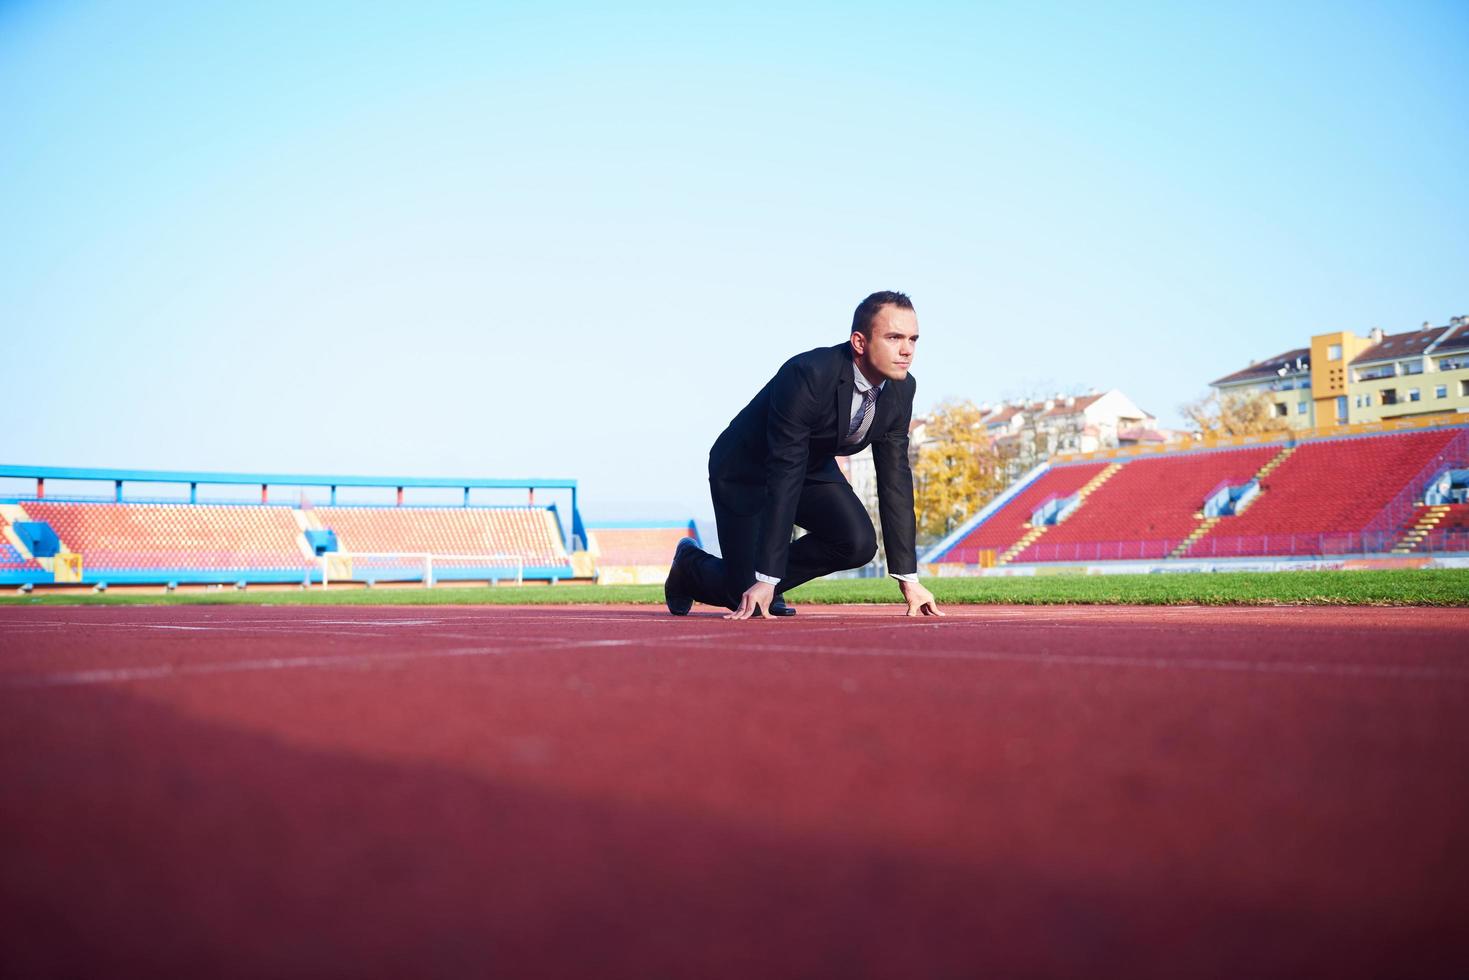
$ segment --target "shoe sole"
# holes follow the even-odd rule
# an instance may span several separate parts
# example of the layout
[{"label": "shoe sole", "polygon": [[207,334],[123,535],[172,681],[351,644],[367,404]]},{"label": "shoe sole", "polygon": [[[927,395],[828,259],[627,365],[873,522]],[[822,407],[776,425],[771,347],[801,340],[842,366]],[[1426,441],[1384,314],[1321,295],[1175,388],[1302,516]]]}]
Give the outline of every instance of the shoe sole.
[{"label": "shoe sole", "polygon": [[669,593],[668,581],[672,578],[680,556],[686,548],[694,545],[685,545],[684,542],[692,542],[692,538],[683,538],[676,548],[674,560],[665,583],[665,603],[671,615],[684,616],[690,612],[694,601],[691,597],[673,596]]}]

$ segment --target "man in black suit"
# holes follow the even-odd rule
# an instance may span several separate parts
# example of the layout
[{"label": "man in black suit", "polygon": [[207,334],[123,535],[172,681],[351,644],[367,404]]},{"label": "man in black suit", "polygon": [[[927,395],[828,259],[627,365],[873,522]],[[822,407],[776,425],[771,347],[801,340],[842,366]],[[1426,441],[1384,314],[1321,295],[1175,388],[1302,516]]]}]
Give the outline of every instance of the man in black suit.
[{"label": "man in black suit", "polygon": [[[734,610],[726,618],[795,614],[783,601],[784,591],[827,573],[866,565],[877,553],[876,533],[865,509],[838,468],[835,458],[873,446],[880,515],[890,574],[898,580],[910,615],[944,615],[917,576],[912,476],[908,459],[908,431],[916,384],[909,371],[918,337],[917,318],[906,294],[881,291],[865,298],[854,313],[850,340],[834,347],[815,349],[790,358],[719,436],[710,453],[709,473],[722,559],[702,551],[689,539],[680,542],[664,589],[668,608],[675,615],[686,615],[694,600]],[[808,532],[792,544],[792,526]]]}]

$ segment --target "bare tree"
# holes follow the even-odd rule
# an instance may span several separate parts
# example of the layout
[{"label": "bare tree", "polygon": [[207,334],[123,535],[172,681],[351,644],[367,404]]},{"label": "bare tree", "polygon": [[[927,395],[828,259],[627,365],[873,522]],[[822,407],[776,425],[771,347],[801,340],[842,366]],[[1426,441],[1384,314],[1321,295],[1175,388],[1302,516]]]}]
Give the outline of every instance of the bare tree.
[{"label": "bare tree", "polygon": [[1288,418],[1276,414],[1273,400],[1266,392],[1258,391],[1222,394],[1216,391],[1181,406],[1180,411],[1200,436],[1226,436],[1258,434],[1290,430]]}]

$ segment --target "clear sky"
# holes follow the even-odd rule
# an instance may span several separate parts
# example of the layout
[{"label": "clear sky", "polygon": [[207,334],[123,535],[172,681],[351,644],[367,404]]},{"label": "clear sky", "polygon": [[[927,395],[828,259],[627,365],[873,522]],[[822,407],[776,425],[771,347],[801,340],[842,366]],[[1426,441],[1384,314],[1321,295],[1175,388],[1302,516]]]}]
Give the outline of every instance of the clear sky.
[{"label": "clear sky", "polygon": [[931,4],[727,5],[51,2],[0,2],[0,323],[6,352],[0,463],[580,479],[588,518],[707,516],[706,451],[723,426],[790,353],[844,340],[856,301],[877,288],[909,291],[919,313],[918,404],[1116,386],[1169,425],[1210,380],[1330,329],[1401,331],[1469,312],[1469,3]]}]

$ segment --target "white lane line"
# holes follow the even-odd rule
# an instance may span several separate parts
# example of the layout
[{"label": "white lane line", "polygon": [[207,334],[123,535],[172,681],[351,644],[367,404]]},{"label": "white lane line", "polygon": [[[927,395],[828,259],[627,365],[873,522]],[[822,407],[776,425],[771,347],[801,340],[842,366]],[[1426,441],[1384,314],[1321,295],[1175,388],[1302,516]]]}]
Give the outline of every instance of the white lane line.
[{"label": "white lane line", "polygon": [[[844,647],[822,647],[805,644],[746,644],[729,654],[778,653],[851,657],[884,657],[905,660],[924,660],[1021,663],[1039,667],[1082,666],[1157,670],[1177,670],[1432,682],[1469,681],[1469,671],[1442,668],[1311,662],[1285,663],[1224,658],[1148,657],[1082,654],[1020,653],[974,650],[872,650]],[[500,656],[556,650],[646,646],[710,639],[728,640],[728,632],[669,637],[554,641],[528,648],[464,647],[433,651],[366,653],[354,655],[263,658],[196,664],[165,664],[73,671],[0,679],[0,688],[24,689],[118,683],[234,673],[300,669],[351,668],[441,659]]]},{"label": "white lane line", "polygon": [[0,680],[0,688],[37,688],[79,686],[224,674],[332,667],[353,667],[418,660],[494,656],[502,655],[507,651],[491,648],[458,648],[439,651],[365,654],[337,657],[319,656],[254,659],[200,664],[166,664],[64,672]]},{"label": "white lane line", "polygon": [[606,639],[585,641],[554,641],[536,647],[464,647],[425,651],[369,653],[340,656],[311,656],[262,658],[194,664],[163,664],[70,671],[0,679],[0,689],[26,689],[93,685],[252,672],[340,667],[358,669],[362,667],[427,660],[503,656],[516,653],[532,653],[547,650],[592,647],[613,647],[646,644],[643,639]]}]

